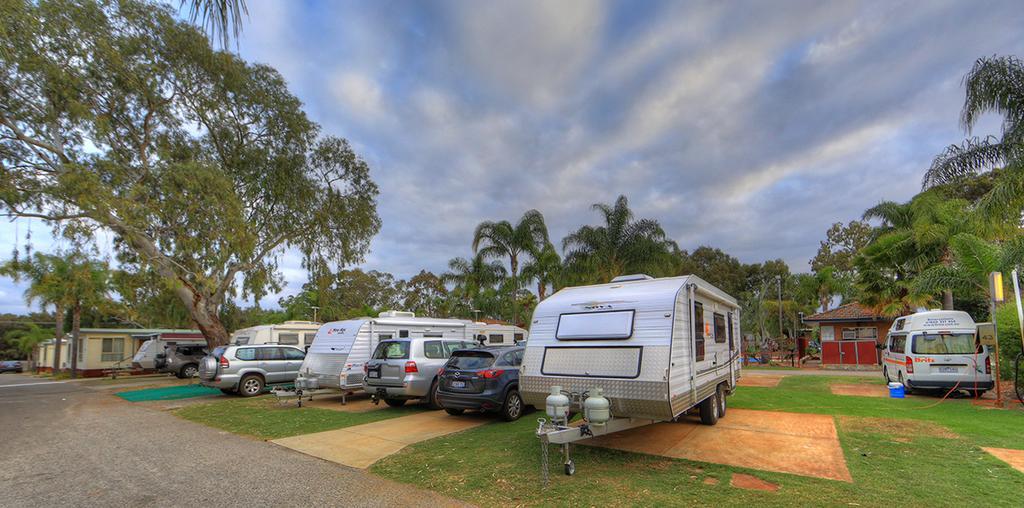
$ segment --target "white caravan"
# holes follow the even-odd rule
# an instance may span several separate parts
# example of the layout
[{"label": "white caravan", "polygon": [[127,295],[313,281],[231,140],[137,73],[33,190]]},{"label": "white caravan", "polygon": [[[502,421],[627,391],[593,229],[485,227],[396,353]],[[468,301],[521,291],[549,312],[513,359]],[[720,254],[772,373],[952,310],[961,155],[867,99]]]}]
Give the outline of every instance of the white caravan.
[{"label": "white caravan", "polygon": [[994,387],[989,347],[977,344],[977,326],[967,312],[959,311],[930,310],[898,318],[893,322],[883,349],[883,374],[888,382],[901,382],[908,390],[923,389],[963,390],[979,395]]},{"label": "white caravan", "polygon": [[[713,425],[726,411],[726,396],[733,392],[740,374],[740,308],[734,298],[695,275],[655,279],[643,274],[617,277],[609,284],[564,288],[542,302],[535,309],[521,369],[520,392],[525,403],[545,408],[551,420],[542,423],[536,434],[546,443],[563,444],[566,475],[576,471],[567,451],[569,442],[661,421],[673,420],[697,405],[703,423]],[[584,412],[584,424],[570,427],[567,420],[573,412]]]},{"label": "white caravan", "polygon": [[425,338],[456,339],[468,341],[485,341],[490,345],[512,345],[526,337],[526,330],[513,325],[489,324],[466,320],[417,317],[413,312],[387,311],[374,318],[367,317],[327,323],[320,327],[303,363],[296,385],[308,389],[326,388],[350,392],[362,389],[364,366],[379,341],[396,338]]},{"label": "white caravan", "polygon": [[309,321],[286,321],[281,324],[261,325],[240,329],[234,332],[230,339],[230,345],[267,344],[273,344],[290,345],[302,347],[311,345],[315,335],[321,324]]}]

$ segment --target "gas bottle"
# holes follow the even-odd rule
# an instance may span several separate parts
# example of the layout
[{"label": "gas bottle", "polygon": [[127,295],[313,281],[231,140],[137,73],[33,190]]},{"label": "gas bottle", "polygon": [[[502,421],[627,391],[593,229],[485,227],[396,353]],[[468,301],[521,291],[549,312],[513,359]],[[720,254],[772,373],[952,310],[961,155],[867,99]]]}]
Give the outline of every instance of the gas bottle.
[{"label": "gas bottle", "polygon": [[562,386],[551,386],[551,393],[546,399],[546,414],[553,420],[566,420],[569,410],[570,402],[568,397],[561,393]]},{"label": "gas bottle", "polygon": [[595,425],[602,425],[611,419],[610,409],[610,403],[608,399],[603,396],[603,390],[600,388],[595,388],[591,394],[587,398],[584,402],[584,415],[588,422]]}]

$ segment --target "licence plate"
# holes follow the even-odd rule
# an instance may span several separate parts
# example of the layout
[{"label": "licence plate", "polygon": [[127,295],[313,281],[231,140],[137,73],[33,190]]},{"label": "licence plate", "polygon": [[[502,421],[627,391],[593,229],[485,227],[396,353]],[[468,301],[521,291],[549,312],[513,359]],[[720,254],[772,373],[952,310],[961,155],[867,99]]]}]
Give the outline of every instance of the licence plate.
[{"label": "licence plate", "polygon": [[454,388],[465,388],[465,381],[452,381],[450,385]]},{"label": "licence plate", "polygon": [[939,368],[939,372],[942,373],[957,373],[958,371],[959,370],[955,367],[951,366],[940,366]]},{"label": "licence plate", "polygon": [[380,378],[380,372],[378,371],[368,371],[368,377],[371,378]]}]

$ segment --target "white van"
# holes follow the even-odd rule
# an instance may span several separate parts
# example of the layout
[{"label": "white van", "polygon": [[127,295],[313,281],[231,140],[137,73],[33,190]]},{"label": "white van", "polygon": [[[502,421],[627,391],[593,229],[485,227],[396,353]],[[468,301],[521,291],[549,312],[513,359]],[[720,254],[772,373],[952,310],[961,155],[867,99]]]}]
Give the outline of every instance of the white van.
[{"label": "white van", "polygon": [[955,389],[979,395],[993,388],[990,354],[988,346],[979,346],[977,340],[977,325],[965,311],[955,311],[930,310],[898,318],[894,321],[883,347],[883,374],[888,382],[902,382],[909,391],[916,389]]}]

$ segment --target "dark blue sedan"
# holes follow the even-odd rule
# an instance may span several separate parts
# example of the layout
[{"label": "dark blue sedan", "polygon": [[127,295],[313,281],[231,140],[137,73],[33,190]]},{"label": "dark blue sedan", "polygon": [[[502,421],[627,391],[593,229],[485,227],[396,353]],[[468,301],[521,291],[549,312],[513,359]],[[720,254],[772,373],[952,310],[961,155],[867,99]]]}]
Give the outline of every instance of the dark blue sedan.
[{"label": "dark blue sedan", "polygon": [[481,347],[455,351],[439,374],[437,397],[439,403],[450,415],[458,415],[467,410],[474,410],[499,413],[505,421],[516,421],[523,414],[525,407],[518,391],[519,368],[522,362],[524,351],[524,347]]}]

